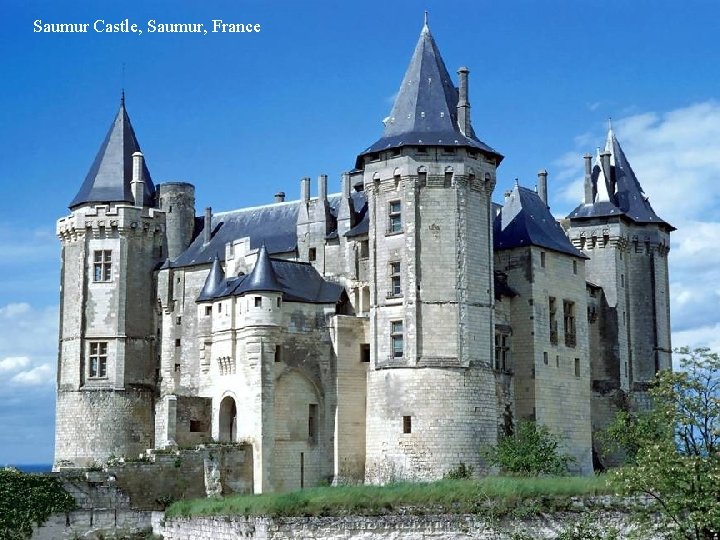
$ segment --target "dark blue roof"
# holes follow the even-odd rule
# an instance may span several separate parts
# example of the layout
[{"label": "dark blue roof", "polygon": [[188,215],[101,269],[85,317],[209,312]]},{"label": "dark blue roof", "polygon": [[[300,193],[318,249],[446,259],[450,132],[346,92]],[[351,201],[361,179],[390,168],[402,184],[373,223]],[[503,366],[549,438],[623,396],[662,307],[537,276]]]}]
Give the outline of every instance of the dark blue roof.
[{"label": "dark blue roof", "polygon": [[215,257],[210,271],[207,277],[203,288],[197,300],[200,301],[208,301],[218,294],[221,293],[225,286],[225,274],[219,261],[218,257]]},{"label": "dark blue roof", "polygon": [[583,253],[575,248],[565,234],[562,228],[550,212],[547,206],[534,191],[516,185],[510,194],[500,213],[494,218],[494,249],[498,251],[512,248],[534,246],[542,247],[559,252],[582,258],[587,258]]},{"label": "dark blue roof", "polygon": [[[117,114],[79,191],[69,206],[70,209],[89,203],[134,202],[131,189],[133,153],[141,151],[127,112],[125,106],[123,97]],[[144,200],[144,205],[152,206],[155,189],[147,167],[144,163],[143,172],[145,185]]]},{"label": "dark blue roof", "polygon": [[[314,267],[308,263],[281,260],[268,257],[266,252],[265,261],[266,267],[259,272],[264,280],[271,272],[274,279],[275,292],[281,292],[283,300],[289,302],[295,302],[335,304],[341,300],[344,290],[341,285],[324,280]],[[226,279],[222,288],[213,298],[218,298],[243,295],[247,293],[269,291],[266,284],[258,288],[253,276],[262,258],[259,253],[257,264],[250,274]]]},{"label": "dark blue roof", "polygon": [[[244,237],[250,237],[250,249],[258,249],[264,244],[269,254],[293,252],[297,246],[297,219],[302,201],[298,200],[214,214],[211,221],[212,233],[210,242],[204,245],[203,225],[200,223],[198,234],[186,251],[170,262],[168,266],[175,267],[190,266],[210,263],[216,255],[222,261],[225,260],[225,244]],[[353,206],[360,209],[357,219],[365,213],[366,197],[364,192],[353,192],[351,196],[353,200]],[[341,199],[340,193],[328,196],[328,202],[335,216]]]},{"label": "dark blue roof", "polygon": [[279,283],[266,248],[263,244],[258,253],[256,262],[251,272],[242,283],[242,292],[282,292],[282,288]]},{"label": "dark blue roof", "polygon": [[[592,172],[593,191],[595,199],[592,204],[582,204],[572,211],[568,217],[574,219],[616,216],[622,215],[637,223],[660,223],[674,229],[657,215],[650,204],[612,129],[608,133],[605,150],[610,153],[611,165],[609,175],[604,173],[599,155],[596,159]],[[608,194],[607,201],[602,197],[604,193]]]},{"label": "dark blue roof", "polygon": [[356,166],[361,169],[363,156],[378,151],[410,145],[445,146],[471,147],[493,155],[500,161],[502,157],[499,153],[478,139],[472,129],[465,136],[460,130],[457,117],[458,93],[446,68],[437,46],[426,23],[423,28],[390,114],[386,121],[382,138],[369,147],[358,157]]}]

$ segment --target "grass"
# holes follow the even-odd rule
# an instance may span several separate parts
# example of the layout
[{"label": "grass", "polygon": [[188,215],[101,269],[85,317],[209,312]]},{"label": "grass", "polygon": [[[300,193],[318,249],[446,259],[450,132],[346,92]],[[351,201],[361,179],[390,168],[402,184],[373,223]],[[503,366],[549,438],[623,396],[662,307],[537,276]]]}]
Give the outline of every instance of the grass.
[{"label": "grass", "polygon": [[397,513],[462,513],[491,514],[495,516],[512,515],[527,515],[549,510],[568,509],[571,503],[570,498],[609,494],[614,492],[603,476],[589,477],[544,477],[532,478],[510,477],[489,477],[479,480],[445,480],[429,483],[401,483],[384,486],[353,486],[312,488],[288,493],[255,495],[236,495],[217,500],[201,499],[176,502],[166,510],[166,517],[223,516],[267,516],[271,517],[308,516],[379,515]]}]

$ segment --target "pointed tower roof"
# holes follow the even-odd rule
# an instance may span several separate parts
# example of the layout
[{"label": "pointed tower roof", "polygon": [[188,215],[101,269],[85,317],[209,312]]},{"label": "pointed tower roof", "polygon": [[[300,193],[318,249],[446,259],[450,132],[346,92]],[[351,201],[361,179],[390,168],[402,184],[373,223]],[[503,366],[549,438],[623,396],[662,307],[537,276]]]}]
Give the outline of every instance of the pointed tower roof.
[{"label": "pointed tower roof", "polygon": [[[68,207],[72,209],[87,203],[134,202],[131,187],[132,175],[132,154],[141,151],[125,107],[125,100],[123,95],[119,109],[115,118],[79,191]],[[146,165],[143,164],[143,173],[145,185],[144,204],[151,205],[155,189]]]},{"label": "pointed tower roof", "polygon": [[584,254],[573,246],[561,226],[553,216],[545,202],[533,191],[516,184],[502,208],[501,212],[494,217],[494,249],[498,251],[520,247],[536,246],[545,248],[580,258],[587,258]]},{"label": "pointed tower roof", "polygon": [[243,281],[238,292],[242,293],[253,292],[282,292],[283,290],[279,282],[271,260],[264,244],[260,248],[254,268]]},{"label": "pointed tower roof", "polygon": [[601,217],[616,215],[623,215],[637,223],[659,223],[665,225],[674,230],[672,226],[663,220],[656,214],[642,188],[611,126],[609,126],[605,147],[605,152],[610,152],[610,170],[605,172],[599,154],[596,158],[592,173],[592,181],[594,186],[595,200],[592,204],[580,204],[568,217],[572,219],[580,218]]},{"label": "pointed tower roof", "polygon": [[225,275],[217,255],[216,255],[213,261],[213,263],[202,290],[197,300],[199,302],[211,300],[223,290],[225,282]]},{"label": "pointed tower roof", "polygon": [[496,156],[499,161],[503,157],[493,149],[478,139],[471,127],[467,136],[463,135],[458,125],[457,110],[459,96],[428,26],[427,17],[389,117],[384,121],[385,127],[382,138],[365,150],[358,158],[358,168],[362,163],[362,157],[367,154],[387,149],[411,145],[471,147]]}]

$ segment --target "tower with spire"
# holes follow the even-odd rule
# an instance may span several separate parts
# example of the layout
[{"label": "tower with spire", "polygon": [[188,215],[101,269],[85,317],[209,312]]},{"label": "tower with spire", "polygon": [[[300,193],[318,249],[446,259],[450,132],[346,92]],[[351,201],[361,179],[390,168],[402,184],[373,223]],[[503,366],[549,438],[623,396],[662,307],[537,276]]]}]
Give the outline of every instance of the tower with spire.
[{"label": "tower with spire", "polygon": [[153,270],[162,259],[165,242],[165,215],[155,207],[155,188],[126,110],[124,95],[118,112],[79,191],[70,204],[70,215],[57,221],[57,233],[62,243],[61,308],[55,458],[56,464],[68,463],[86,465],[113,455],[136,455],[153,444],[153,405],[156,377],[156,356]]},{"label": "tower with spire", "polygon": [[[590,330],[592,350],[592,408],[593,430],[596,434],[611,422],[617,411],[627,407],[647,407],[646,391],[658,370],[671,368],[668,260],[670,233],[674,228],[655,213],[636,176],[610,124],[604,149],[598,151],[594,161],[589,154],[585,154],[585,200],[569,214],[569,236],[574,245],[589,257],[586,266],[586,275],[591,288],[592,312]],[[596,449],[596,459],[600,460],[600,453]]]},{"label": "tower with spire", "polygon": [[493,334],[493,271],[491,214],[491,198],[502,155],[478,139],[471,125],[467,68],[459,69],[459,88],[453,84],[426,20],[380,139],[359,155],[356,166],[361,171],[368,203],[370,267],[370,337],[371,363],[368,375],[366,466],[366,480],[377,483],[397,478],[435,479],[462,462],[480,470],[479,445],[495,442],[497,436],[495,386],[491,362]]}]

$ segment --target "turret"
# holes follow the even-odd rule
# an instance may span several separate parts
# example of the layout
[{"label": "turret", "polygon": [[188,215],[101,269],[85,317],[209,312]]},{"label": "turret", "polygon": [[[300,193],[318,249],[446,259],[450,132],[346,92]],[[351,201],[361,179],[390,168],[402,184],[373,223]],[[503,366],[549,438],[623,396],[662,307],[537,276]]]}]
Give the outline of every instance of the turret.
[{"label": "turret", "polygon": [[120,108],[79,192],[70,204],[71,214],[57,222],[57,233],[62,242],[61,307],[55,459],[56,465],[67,462],[81,466],[106,459],[110,455],[134,455],[153,445],[153,398],[156,379],[156,345],[153,272],[161,260],[165,233],[165,214],[154,207],[154,186],[122,99]]},{"label": "turret", "polygon": [[192,184],[184,182],[170,182],[157,185],[157,196],[160,209],[166,213],[166,226],[167,248],[166,257],[172,261],[180,255],[191,243],[195,225],[195,188]]}]

